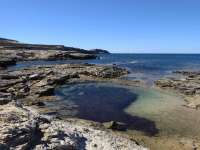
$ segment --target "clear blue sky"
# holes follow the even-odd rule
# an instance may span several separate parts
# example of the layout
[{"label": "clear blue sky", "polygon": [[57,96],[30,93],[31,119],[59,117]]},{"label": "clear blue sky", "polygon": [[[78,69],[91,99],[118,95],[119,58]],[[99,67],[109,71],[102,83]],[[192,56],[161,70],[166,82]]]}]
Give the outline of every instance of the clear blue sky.
[{"label": "clear blue sky", "polygon": [[160,53],[200,53],[200,0],[0,0],[0,37],[10,38],[32,43],[61,44],[88,49],[93,48],[101,48],[110,50],[113,52],[118,52],[141,53],[145,52]]}]

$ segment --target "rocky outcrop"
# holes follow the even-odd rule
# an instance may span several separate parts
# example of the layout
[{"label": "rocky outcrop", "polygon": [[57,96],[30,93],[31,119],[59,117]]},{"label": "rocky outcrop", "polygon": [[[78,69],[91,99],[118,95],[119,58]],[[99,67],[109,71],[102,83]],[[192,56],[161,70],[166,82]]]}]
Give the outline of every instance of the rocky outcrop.
[{"label": "rocky outcrop", "polygon": [[[115,78],[128,73],[127,71],[121,68],[114,66],[100,66],[85,64],[81,65],[71,64],[65,64],[63,65],[58,65],[40,66],[14,71],[9,72],[5,71],[0,75],[0,90],[1,94],[0,98],[2,98],[1,103],[6,104],[4,103],[11,102],[10,97],[15,100],[20,100],[27,104],[31,104],[35,103],[39,101],[41,97],[49,96],[53,95],[55,87],[66,83],[71,80],[75,78],[81,80],[85,76],[92,78]],[[12,94],[8,98],[4,98],[6,94]]]},{"label": "rocky outcrop", "polygon": [[177,91],[184,96],[186,101],[187,101],[187,105],[188,107],[197,109],[200,108],[200,72],[181,71],[176,71],[175,74],[179,75],[179,78],[172,78],[162,79],[155,82],[156,85],[161,88],[168,89],[173,89],[173,90]]},{"label": "rocky outcrop", "polygon": [[90,53],[95,54],[110,54],[110,52],[106,50],[100,49],[93,49],[89,50]]},{"label": "rocky outcrop", "polygon": [[21,43],[17,41],[13,40],[6,39],[0,38],[0,67],[5,67],[9,65],[12,65],[16,63],[16,61],[20,61],[37,60],[57,60],[76,59],[94,59],[97,57],[96,54],[91,53],[88,51],[83,49],[71,47],[66,47],[62,45],[49,45],[35,44],[31,44]]},{"label": "rocky outcrop", "polygon": [[0,106],[1,111],[0,114],[0,149],[5,150],[10,149],[14,149],[18,150],[27,149],[43,150],[50,149],[68,149],[79,150],[83,149],[90,150],[126,150],[133,150],[131,149],[140,150],[147,150],[147,149],[137,144],[132,140],[102,129],[96,129],[92,127],[85,126],[82,124],[74,123],[69,120],[62,121],[48,116],[40,115],[34,110],[28,107],[23,107],[12,104],[7,104],[9,105]]},{"label": "rocky outcrop", "polygon": [[4,44],[8,44],[11,43],[13,44],[16,43],[14,44],[19,43],[18,41],[10,39],[4,38],[0,38],[0,45]]},{"label": "rocky outcrop", "polygon": [[64,46],[62,45],[50,45],[38,44],[34,44],[22,43],[18,41],[10,39],[2,38],[0,38],[0,50],[21,50],[19,49],[28,50],[64,50]]},{"label": "rocky outcrop", "polygon": [[103,123],[104,126],[109,129],[121,131],[125,131],[127,129],[127,125],[123,123],[114,121],[109,121],[111,122],[107,122]]},{"label": "rocky outcrop", "polygon": [[[71,52],[59,50],[25,50],[22,49],[18,50],[0,50],[1,61],[2,60],[7,59],[11,60],[20,61],[40,60],[59,60],[76,59],[95,59],[96,57],[96,55],[84,53],[76,52]],[[5,64],[6,66],[6,63]]]}]

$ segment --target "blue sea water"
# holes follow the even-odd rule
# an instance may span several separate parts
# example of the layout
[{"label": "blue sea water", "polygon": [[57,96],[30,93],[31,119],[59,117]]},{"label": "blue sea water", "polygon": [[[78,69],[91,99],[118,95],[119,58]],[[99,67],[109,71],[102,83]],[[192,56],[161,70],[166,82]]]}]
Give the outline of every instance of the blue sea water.
[{"label": "blue sea water", "polygon": [[10,67],[10,69],[16,69],[33,66],[34,65],[58,64],[73,63],[82,63],[103,64],[115,64],[119,66],[127,68],[131,73],[126,77],[126,78],[130,80],[134,79],[141,79],[147,81],[151,86],[153,82],[153,81],[163,77],[163,76],[171,74],[172,71],[179,70],[200,70],[200,54],[108,54],[104,55],[99,55],[99,59],[85,60],[72,60],[50,61],[38,61],[20,62],[15,66],[14,67]]},{"label": "blue sea water", "polygon": [[19,62],[16,67],[21,68],[28,66],[46,64],[55,64],[74,63],[82,63],[103,64],[114,64],[127,67],[134,71],[140,71],[144,72],[149,71],[164,71],[180,69],[195,69],[200,66],[200,54],[107,54],[103,55],[99,55],[99,59],[85,60],[71,60],[51,61],[37,61],[23,62]]}]

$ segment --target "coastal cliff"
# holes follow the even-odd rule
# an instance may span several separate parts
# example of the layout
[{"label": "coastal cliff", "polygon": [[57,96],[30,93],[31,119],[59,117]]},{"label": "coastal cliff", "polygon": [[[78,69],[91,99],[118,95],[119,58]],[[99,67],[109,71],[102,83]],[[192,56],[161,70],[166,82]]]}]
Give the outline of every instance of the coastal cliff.
[{"label": "coastal cliff", "polygon": [[106,50],[100,49],[93,49],[89,50],[90,53],[95,54],[110,54],[110,52]]}]

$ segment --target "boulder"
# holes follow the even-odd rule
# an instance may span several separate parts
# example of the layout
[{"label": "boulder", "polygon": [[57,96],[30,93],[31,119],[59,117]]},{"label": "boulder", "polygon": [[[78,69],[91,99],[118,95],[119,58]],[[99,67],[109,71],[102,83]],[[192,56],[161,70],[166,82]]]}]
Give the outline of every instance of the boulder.
[{"label": "boulder", "polygon": [[41,97],[42,96],[48,96],[53,94],[54,92],[54,87],[52,86],[47,86],[49,85],[42,87],[36,91],[38,92],[34,93],[37,94]]},{"label": "boulder", "polygon": [[109,129],[123,131],[127,129],[127,128],[126,124],[119,122],[113,121],[109,121],[111,122],[107,122],[103,123],[104,126]]}]

